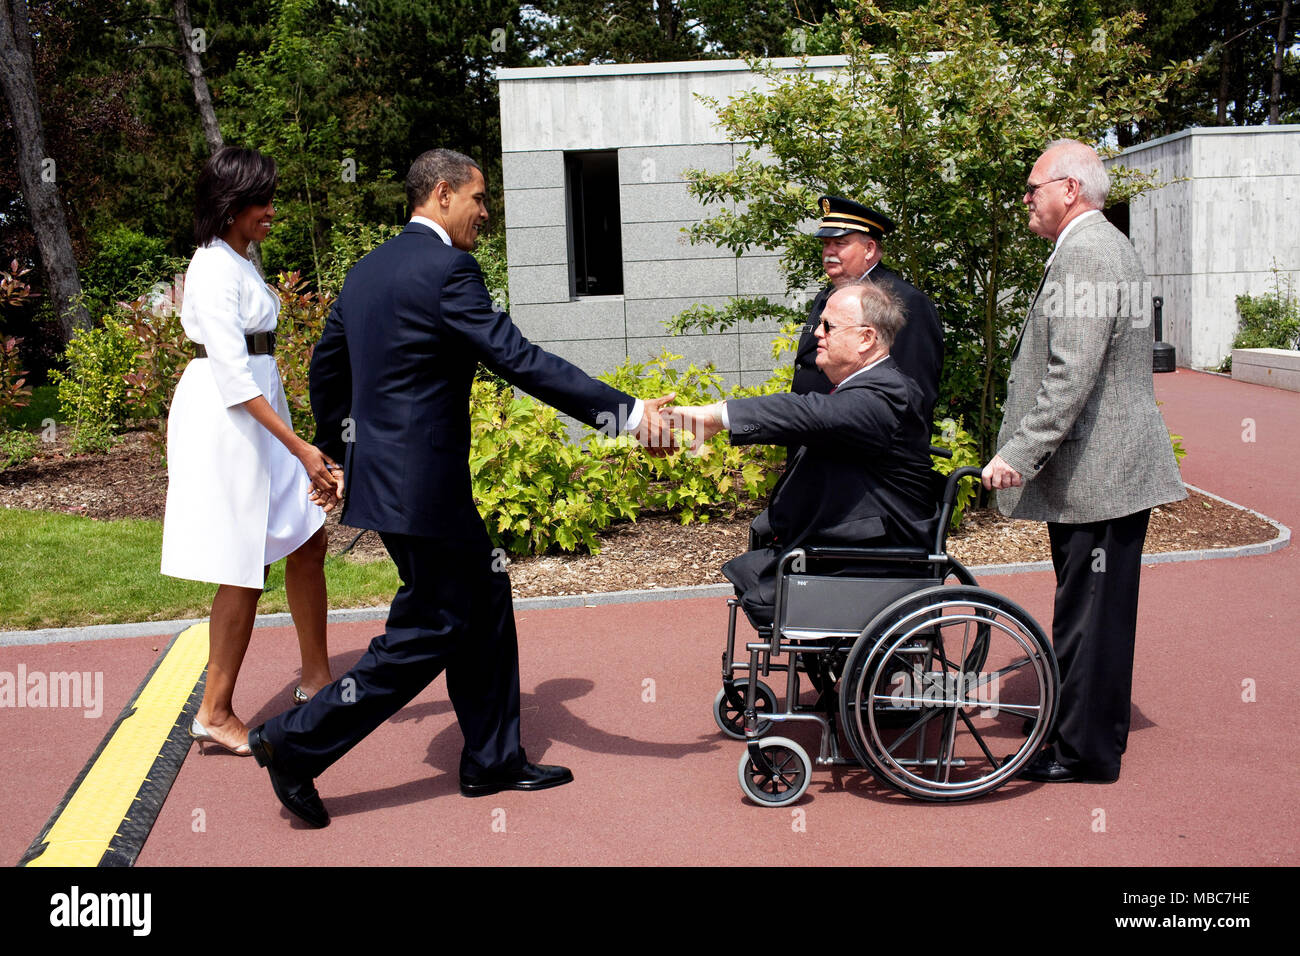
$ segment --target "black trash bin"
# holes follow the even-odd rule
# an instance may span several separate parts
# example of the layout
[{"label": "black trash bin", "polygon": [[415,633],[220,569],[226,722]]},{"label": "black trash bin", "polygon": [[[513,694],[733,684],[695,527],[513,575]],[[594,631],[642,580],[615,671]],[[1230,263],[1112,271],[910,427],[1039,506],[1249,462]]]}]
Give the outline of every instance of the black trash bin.
[{"label": "black trash bin", "polygon": [[1176,350],[1174,346],[1162,340],[1163,314],[1163,297],[1155,296],[1152,301],[1153,305],[1155,342],[1153,348],[1153,373],[1176,372]]}]

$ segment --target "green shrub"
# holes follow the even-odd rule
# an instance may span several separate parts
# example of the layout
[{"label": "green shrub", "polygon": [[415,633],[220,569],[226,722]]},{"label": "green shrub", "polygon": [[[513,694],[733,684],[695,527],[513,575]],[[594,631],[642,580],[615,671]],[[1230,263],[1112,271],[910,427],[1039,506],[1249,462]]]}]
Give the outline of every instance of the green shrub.
[{"label": "green shrub", "polygon": [[0,416],[6,416],[13,411],[25,407],[31,398],[32,388],[25,384],[27,372],[21,367],[21,358],[18,347],[22,340],[15,337],[0,337]]},{"label": "green shrub", "polygon": [[127,403],[135,418],[153,422],[151,439],[160,452],[165,448],[167,416],[177,383],[194,350],[185,335],[180,320],[180,302],[177,297],[179,286],[173,286],[166,295],[143,295],[119,308],[120,321],[130,336],[133,354],[132,367],[124,376]]},{"label": "green shrub", "polygon": [[282,304],[277,329],[276,361],[280,371],[286,399],[296,433],[309,442],[313,437],[315,429],[309,394],[309,369],[314,346],[320,339],[334,296],[326,292],[309,291],[305,280],[298,271],[278,276],[276,291]]},{"label": "green shrub", "polygon": [[1238,331],[1233,344],[1233,348],[1265,348],[1294,349],[1300,336],[1300,303],[1290,292],[1279,289],[1272,293],[1256,297],[1245,295],[1237,296],[1236,303],[1240,322]]},{"label": "green shrub", "polygon": [[[403,230],[404,226],[361,222],[349,217],[344,220],[335,222],[330,228],[327,245],[321,263],[321,274],[318,278],[317,286],[319,291],[336,296],[341,290],[347,274],[360,258]],[[299,270],[292,275],[299,276]],[[303,280],[303,287],[308,284]]]},{"label": "green shrub", "polygon": [[129,327],[110,316],[105,319],[101,327],[77,332],[69,343],[64,356],[68,367],[66,372],[53,370],[50,378],[58,387],[62,418],[74,429],[70,447],[76,453],[106,450],[111,445],[114,434],[125,422],[128,410],[128,375],[135,369],[136,353],[134,340]]},{"label": "green shrub", "polygon": [[469,462],[474,495],[494,545],[514,554],[540,553],[551,549],[600,551],[595,536],[615,520],[636,518],[638,511],[638,483],[617,454],[605,458],[569,441],[565,426],[554,409],[488,379],[476,379],[472,390],[471,407],[472,440]]},{"label": "green shrub", "polygon": [[[1238,330],[1232,345],[1233,349],[1262,348],[1293,349],[1300,347],[1300,301],[1294,296],[1289,283],[1284,287],[1279,281],[1274,292],[1258,296],[1240,295],[1235,298],[1239,321]],[[1231,355],[1219,366],[1222,371],[1231,371]]]},{"label": "green shrub", "polygon": [[[931,457],[936,470],[945,475],[964,467],[980,467],[982,463],[979,456],[977,438],[964,428],[964,422],[960,419],[947,418],[937,424],[939,431],[931,437],[931,444],[954,452],[951,458]],[[956,530],[964,516],[967,508],[976,495],[980,483],[974,479],[964,479],[959,487],[950,527]]]},{"label": "green shrub", "polygon": [[0,471],[25,463],[33,457],[40,444],[40,437],[36,434],[18,430],[0,431]]},{"label": "green shrub", "polygon": [[[90,260],[80,271],[83,293],[88,307],[94,312],[109,308],[119,299],[139,292],[152,281],[152,274],[165,256],[165,240],[153,238],[121,224],[116,224],[109,231],[92,236],[91,243],[95,250]],[[148,279],[142,278],[142,273],[149,275]]]},{"label": "green shrub", "polygon": [[[784,448],[764,445],[732,446],[724,433],[712,438],[697,456],[682,452],[662,457],[648,456],[639,451],[630,435],[617,440],[624,453],[634,455],[632,465],[644,482],[643,508],[675,514],[683,524],[708,521],[713,514],[732,514],[741,507],[759,507],[779,475],[779,467],[784,459]],[[681,406],[710,404],[724,398],[758,394],[764,387],[724,391],[720,377],[711,366],[702,369],[692,364],[680,372],[671,365],[683,357],[665,351],[657,359],[640,364],[627,359],[618,370],[598,377],[609,384],[642,399],[674,393],[673,403]]]},{"label": "green shrub", "polygon": [[485,283],[495,306],[504,311],[509,311],[508,273],[506,255],[506,237],[503,229],[489,235],[480,237],[474,252],[474,256],[482,269]]}]

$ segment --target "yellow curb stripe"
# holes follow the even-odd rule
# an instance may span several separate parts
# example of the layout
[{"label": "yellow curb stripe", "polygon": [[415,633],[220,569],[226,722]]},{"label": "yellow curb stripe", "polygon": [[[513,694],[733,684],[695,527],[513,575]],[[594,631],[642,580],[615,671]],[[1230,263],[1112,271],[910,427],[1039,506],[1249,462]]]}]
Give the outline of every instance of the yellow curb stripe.
[{"label": "yellow curb stripe", "polygon": [[[110,731],[36,844],[44,844],[44,851],[25,864],[29,866],[70,866],[91,867],[100,865],[114,838],[134,829],[141,845],[160,807],[160,801],[145,814],[137,811],[133,820],[133,803],[157,781],[150,778],[183,710],[191,698],[208,662],[208,624],[192,625],[177,636]],[[147,825],[142,836],[138,830],[147,815]],[[171,785],[168,780],[162,790],[163,798]]]}]

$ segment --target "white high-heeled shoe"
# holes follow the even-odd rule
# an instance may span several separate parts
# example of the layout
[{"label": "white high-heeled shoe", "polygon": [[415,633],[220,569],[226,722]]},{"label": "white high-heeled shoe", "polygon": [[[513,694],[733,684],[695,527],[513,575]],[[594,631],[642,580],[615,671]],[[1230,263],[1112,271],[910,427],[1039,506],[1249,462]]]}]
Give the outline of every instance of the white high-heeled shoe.
[{"label": "white high-heeled shoe", "polygon": [[237,748],[233,748],[214,738],[198,720],[194,717],[189,731],[191,738],[200,743],[206,742],[215,744],[228,752],[237,756],[252,756],[251,749],[246,743]]}]

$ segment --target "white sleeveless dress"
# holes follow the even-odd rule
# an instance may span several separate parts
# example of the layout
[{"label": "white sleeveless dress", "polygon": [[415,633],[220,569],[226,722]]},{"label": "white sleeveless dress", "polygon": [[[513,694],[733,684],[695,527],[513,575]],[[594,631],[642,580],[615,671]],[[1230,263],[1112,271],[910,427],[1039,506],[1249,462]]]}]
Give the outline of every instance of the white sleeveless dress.
[{"label": "white sleeveless dress", "polygon": [[280,302],[249,261],[219,238],[195,252],[184,280],[181,319],[187,336],[207,349],[208,358],[192,360],[183,373],[171,406],[167,430],[168,486],[160,570],[168,576],[261,589],[265,567],[293,552],[323,526],[324,512],[309,499],[311,482],[302,464],[239,404],[262,394],[283,421],[290,425],[290,415],[274,355],[248,355],[244,334],[276,329]]}]

